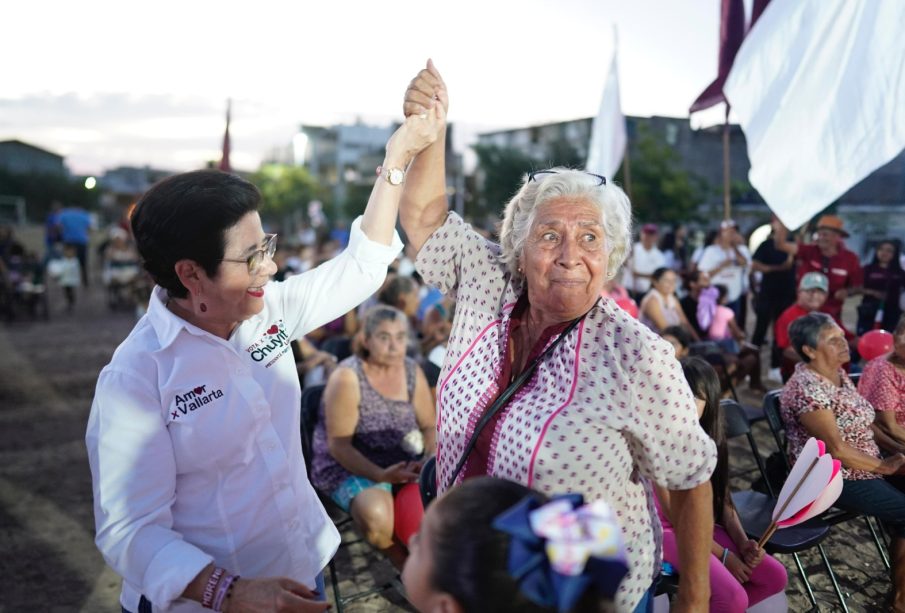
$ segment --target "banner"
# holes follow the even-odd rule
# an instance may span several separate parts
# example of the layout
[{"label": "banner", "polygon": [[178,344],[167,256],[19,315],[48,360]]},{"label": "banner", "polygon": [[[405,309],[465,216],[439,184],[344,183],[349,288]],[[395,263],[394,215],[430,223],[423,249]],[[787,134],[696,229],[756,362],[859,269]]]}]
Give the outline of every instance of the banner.
[{"label": "banner", "polygon": [[871,0],[772,0],[741,46],[723,90],[745,134],[751,166],[749,180],[788,229],[798,228],[869,174],[899,154],[905,146],[905,1],[882,2]]},{"label": "banner", "polygon": [[602,175],[611,180],[621,164],[626,147],[627,140],[625,119],[621,110],[617,64],[617,54],[614,36],[614,49],[598,113],[593,122],[586,169],[590,172]]}]

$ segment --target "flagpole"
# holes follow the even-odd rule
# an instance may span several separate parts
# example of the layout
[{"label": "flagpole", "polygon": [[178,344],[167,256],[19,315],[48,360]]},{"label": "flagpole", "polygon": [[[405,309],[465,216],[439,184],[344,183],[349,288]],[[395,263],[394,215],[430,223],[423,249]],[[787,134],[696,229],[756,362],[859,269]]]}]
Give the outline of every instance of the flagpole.
[{"label": "flagpole", "polygon": [[219,169],[225,172],[232,172],[230,161],[231,144],[230,139],[231,102],[231,98],[227,99],[226,123],[222,146],[221,160],[219,165]]},{"label": "flagpole", "polygon": [[730,143],[729,104],[727,100],[725,104],[725,119],[723,129],[723,218],[727,220],[731,219],[730,177]]}]

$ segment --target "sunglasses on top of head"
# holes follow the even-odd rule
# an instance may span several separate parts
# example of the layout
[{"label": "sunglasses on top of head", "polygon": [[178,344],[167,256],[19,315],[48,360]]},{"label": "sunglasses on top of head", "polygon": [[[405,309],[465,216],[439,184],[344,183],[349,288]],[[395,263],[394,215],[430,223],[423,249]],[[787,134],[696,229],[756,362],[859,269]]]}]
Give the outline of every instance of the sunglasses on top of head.
[{"label": "sunglasses on top of head", "polygon": [[[528,177],[528,181],[540,182],[552,175],[559,174],[559,171],[553,170],[539,170],[537,171],[532,171]],[[579,171],[584,174],[595,179],[598,186],[603,186],[608,182],[604,176],[584,171]]]}]

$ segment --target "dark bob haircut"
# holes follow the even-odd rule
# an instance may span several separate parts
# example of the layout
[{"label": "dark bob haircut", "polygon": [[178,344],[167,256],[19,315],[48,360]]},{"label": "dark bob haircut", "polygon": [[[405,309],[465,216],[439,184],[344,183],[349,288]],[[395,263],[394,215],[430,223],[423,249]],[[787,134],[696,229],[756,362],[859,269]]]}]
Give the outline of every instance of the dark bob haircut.
[{"label": "dark bob haircut", "polygon": [[132,231],[145,268],[157,284],[166,289],[171,297],[184,298],[189,294],[175,272],[175,265],[179,260],[188,259],[199,264],[210,277],[215,277],[224,254],[226,231],[247,214],[257,210],[262,196],[253,184],[237,176],[216,170],[201,170],[174,175],[155,184],[139,200],[131,218]]},{"label": "dark bob haircut", "polygon": [[[428,512],[439,516],[433,524],[432,539],[433,572],[430,581],[436,590],[450,594],[458,601],[465,613],[479,613],[490,611],[497,613],[553,613],[554,608],[536,605],[521,593],[518,584],[507,571],[510,536],[492,527],[493,519],[529,495],[542,504],[548,501],[547,497],[520,484],[498,478],[485,476],[472,478],[453,488],[434,503]],[[587,613],[600,611],[601,599],[593,587],[589,587],[571,613]]]},{"label": "dark bob haircut", "polygon": [[812,312],[794,320],[790,325],[788,331],[791,343],[803,362],[808,363],[812,360],[804,351],[804,347],[810,347],[816,351],[820,333],[825,328],[836,325],[835,321],[827,314],[820,312]]}]

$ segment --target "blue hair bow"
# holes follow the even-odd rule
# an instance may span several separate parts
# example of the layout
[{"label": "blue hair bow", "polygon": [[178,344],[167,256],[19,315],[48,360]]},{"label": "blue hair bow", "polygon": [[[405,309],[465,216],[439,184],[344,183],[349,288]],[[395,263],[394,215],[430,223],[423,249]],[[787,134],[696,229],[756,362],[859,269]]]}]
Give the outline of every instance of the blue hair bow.
[{"label": "blue hair bow", "polygon": [[554,497],[548,504],[540,505],[535,498],[529,496],[496,517],[492,524],[494,528],[511,536],[508,559],[508,571],[526,597],[540,606],[554,607],[561,613],[571,610],[590,586],[594,585],[601,596],[612,599],[628,569],[620,529],[612,510],[601,500],[583,506],[583,497],[577,493]]}]

